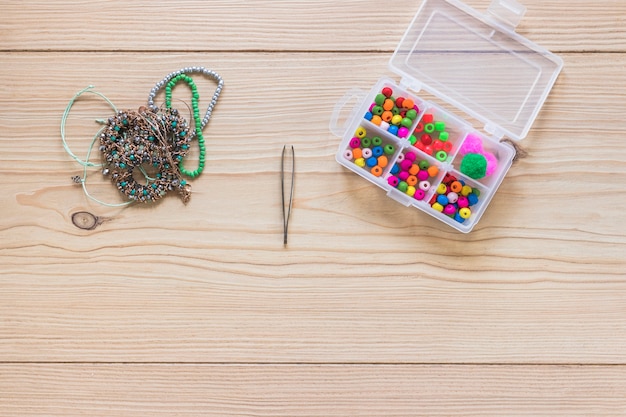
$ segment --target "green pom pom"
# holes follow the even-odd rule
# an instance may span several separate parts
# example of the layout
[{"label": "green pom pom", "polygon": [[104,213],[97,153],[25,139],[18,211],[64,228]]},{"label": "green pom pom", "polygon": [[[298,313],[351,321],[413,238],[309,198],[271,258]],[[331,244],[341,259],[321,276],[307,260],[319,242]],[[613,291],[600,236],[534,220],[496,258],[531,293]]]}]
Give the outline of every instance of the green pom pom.
[{"label": "green pom pom", "polygon": [[461,162],[460,169],[461,172],[471,178],[475,179],[479,179],[485,177],[487,168],[487,161],[485,157],[481,154],[471,153],[467,153],[463,158]]}]

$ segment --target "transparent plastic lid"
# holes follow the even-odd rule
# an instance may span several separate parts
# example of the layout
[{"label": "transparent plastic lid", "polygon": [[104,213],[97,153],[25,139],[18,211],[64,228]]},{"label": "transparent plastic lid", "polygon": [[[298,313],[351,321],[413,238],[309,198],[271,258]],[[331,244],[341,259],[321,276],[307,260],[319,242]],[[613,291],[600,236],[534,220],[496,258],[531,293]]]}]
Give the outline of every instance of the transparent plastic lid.
[{"label": "transparent plastic lid", "polygon": [[485,123],[485,129],[488,133],[505,135],[518,141],[526,136],[556,79],[563,65],[562,59],[515,33],[514,28],[526,9],[514,0],[494,0],[489,9],[489,14],[482,14],[455,0],[425,0],[390,60],[390,68],[403,77],[403,83],[409,87],[418,90],[422,88]]}]

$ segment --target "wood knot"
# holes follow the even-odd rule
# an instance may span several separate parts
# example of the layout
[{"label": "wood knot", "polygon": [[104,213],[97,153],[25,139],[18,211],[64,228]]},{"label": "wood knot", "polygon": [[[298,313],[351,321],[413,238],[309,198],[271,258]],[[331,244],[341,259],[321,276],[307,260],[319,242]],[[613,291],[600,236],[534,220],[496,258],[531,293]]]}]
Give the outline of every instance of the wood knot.
[{"label": "wood knot", "polygon": [[89,212],[85,211],[80,211],[72,214],[71,218],[74,225],[78,228],[85,230],[91,230],[95,229],[98,225],[102,224],[103,220],[97,216]]}]

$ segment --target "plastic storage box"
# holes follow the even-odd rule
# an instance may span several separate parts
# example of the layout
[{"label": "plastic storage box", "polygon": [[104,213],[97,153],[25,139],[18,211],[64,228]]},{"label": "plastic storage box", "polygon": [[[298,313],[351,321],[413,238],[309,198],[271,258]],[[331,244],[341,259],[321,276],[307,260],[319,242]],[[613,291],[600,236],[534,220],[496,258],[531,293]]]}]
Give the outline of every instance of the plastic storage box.
[{"label": "plastic storage box", "polygon": [[[351,90],[336,104],[330,124],[331,131],[342,138],[336,157],[339,163],[386,191],[388,196],[407,206],[418,208],[462,232],[469,232],[478,222],[508,171],[515,155],[514,148],[501,140],[506,137],[518,142],[526,136],[564,64],[560,58],[517,34],[514,29],[526,10],[513,0],[494,0],[484,15],[455,0],[425,0],[390,60],[390,69],[401,77],[399,84],[389,78],[381,78],[369,92]],[[436,103],[422,99],[416,94],[422,89],[478,121],[482,126],[476,127]],[[342,126],[338,124],[339,115],[355,96],[359,103]]]}]

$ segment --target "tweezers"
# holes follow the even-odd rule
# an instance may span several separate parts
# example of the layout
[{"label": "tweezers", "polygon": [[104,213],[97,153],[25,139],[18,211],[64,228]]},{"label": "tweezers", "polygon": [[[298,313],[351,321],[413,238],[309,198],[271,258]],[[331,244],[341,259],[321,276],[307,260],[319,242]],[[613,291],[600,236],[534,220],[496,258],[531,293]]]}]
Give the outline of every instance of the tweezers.
[{"label": "tweezers", "polygon": [[295,168],[295,153],[293,145],[290,146],[291,160],[291,178],[288,202],[285,195],[285,163],[287,146],[286,144],[283,148],[281,158],[281,179],[282,201],[283,230],[284,234],[284,245],[287,245],[288,235],[288,225],[291,213],[293,199]]}]

